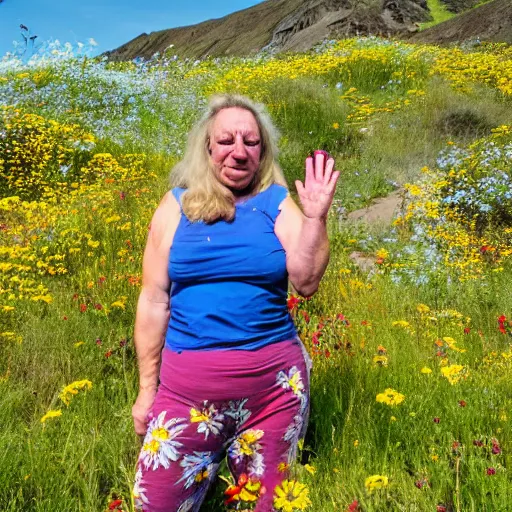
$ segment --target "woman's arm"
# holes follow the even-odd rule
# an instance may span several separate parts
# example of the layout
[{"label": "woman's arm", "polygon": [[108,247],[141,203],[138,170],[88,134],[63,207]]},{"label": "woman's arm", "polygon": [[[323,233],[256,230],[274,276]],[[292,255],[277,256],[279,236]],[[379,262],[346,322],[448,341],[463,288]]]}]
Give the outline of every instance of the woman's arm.
[{"label": "woman's arm", "polygon": [[143,258],[142,287],[137,306],[134,333],[134,337],[139,369],[139,393],[132,410],[132,414],[136,433],[142,435],[146,432],[148,419],[147,414],[153,403],[157,388],[161,353],[165,332],[170,315],[169,302],[170,280],[168,274],[168,261],[170,248],[180,217],[180,207],[171,193],[167,193],[162,200],[153,217]]},{"label": "woman's arm", "polygon": [[276,218],[275,232],[286,252],[287,269],[290,281],[299,294],[306,296],[311,296],[316,292],[329,260],[329,244],[326,226],[328,211],[331,205],[340,171],[333,171],[335,161],[331,158],[326,160],[324,152],[315,152],[314,158],[310,157],[306,158],[306,172],[305,183],[296,180],[296,185],[302,207],[302,213],[291,197],[287,197],[281,204],[281,214]]}]

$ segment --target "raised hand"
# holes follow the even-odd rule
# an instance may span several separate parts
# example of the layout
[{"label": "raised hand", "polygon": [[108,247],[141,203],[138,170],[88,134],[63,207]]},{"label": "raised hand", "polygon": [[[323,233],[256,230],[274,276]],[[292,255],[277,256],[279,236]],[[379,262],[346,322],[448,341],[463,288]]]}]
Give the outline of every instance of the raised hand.
[{"label": "raised hand", "polygon": [[305,179],[304,184],[298,179],[295,183],[302,207],[303,214],[308,218],[313,219],[325,219],[331,206],[340,172],[334,170],[334,159],[329,156],[327,152],[320,150],[316,150],[313,157],[309,156],[306,160],[305,165]]}]

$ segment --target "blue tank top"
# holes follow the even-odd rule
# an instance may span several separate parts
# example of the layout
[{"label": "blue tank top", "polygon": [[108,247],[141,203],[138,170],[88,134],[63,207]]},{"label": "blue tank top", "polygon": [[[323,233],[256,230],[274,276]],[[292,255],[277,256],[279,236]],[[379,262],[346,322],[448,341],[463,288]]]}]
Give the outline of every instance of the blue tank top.
[{"label": "blue tank top", "polygon": [[[280,204],[287,195],[286,187],[275,184],[236,206],[235,218],[231,223],[221,220],[209,225],[201,221],[192,222],[182,213],[171,247],[168,271],[172,283],[170,296],[171,314],[166,334],[166,346],[175,351],[230,348],[251,350],[273,343],[294,338],[297,334],[287,307],[288,278],[285,252],[274,232],[274,226]],[[181,197],[186,189],[176,188],[171,191],[181,205]]]}]

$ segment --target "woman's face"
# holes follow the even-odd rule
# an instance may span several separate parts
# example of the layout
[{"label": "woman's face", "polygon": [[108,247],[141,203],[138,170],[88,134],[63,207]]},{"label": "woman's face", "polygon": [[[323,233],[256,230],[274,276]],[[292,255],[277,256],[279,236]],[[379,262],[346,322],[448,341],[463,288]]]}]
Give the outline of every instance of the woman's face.
[{"label": "woman's face", "polygon": [[259,169],[261,153],[261,140],[259,128],[255,118],[251,112],[242,108],[235,107],[223,109],[215,116],[211,131],[209,150],[218,181],[234,191],[241,191],[250,186],[254,177]]}]

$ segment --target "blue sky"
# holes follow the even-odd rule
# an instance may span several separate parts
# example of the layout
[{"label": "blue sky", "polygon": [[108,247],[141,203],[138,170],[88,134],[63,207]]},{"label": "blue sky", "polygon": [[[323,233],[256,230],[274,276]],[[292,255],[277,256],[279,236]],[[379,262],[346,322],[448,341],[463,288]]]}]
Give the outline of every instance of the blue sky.
[{"label": "blue sky", "polygon": [[75,43],[79,41],[86,43],[89,38],[93,38],[98,44],[97,53],[113,49],[141,34],[173,27],[184,26],[219,17],[258,4],[261,0],[166,0],[85,0],[3,0],[0,4],[0,57],[12,49],[12,40],[20,40],[20,24],[26,25],[33,35],[37,35],[39,40],[57,39],[62,42]]}]

